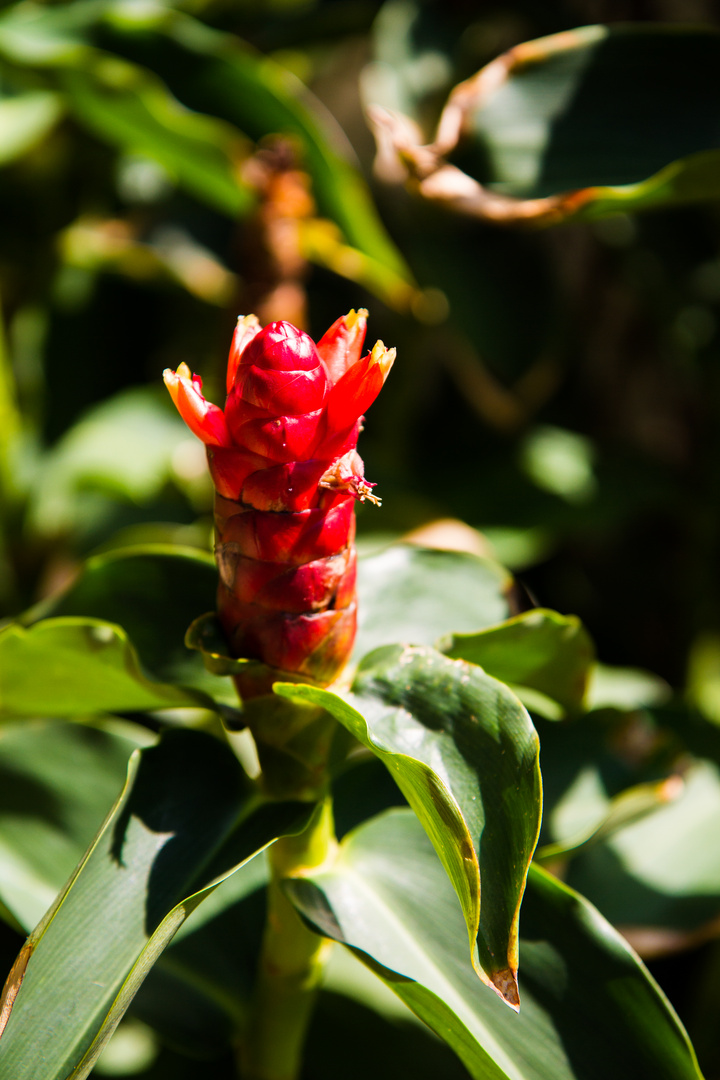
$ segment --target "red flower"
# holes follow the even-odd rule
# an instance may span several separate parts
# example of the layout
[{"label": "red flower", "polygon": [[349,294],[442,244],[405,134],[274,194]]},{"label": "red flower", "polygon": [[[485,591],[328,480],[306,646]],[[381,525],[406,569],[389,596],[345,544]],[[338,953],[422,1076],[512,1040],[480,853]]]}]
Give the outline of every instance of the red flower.
[{"label": "red flower", "polygon": [[[378,394],[396,355],[379,341],[370,353],[361,358],[368,312],[361,310],[339,318],[316,345],[310,337],[287,322],[273,322],[262,330],[255,315],[238,319],[227,367],[227,398],[224,411],[203,399],[200,380],[182,363],[176,372],[165,370],[164,379],[180,413],[192,431],[205,443],[215,489],[216,555],[220,572],[218,613],[234,656],[259,659],[271,667],[329,684],[346,662],[354,641],[356,620],[354,526],[354,499],[377,501],[363,475],[363,464],[355,449],[363,415]],[[240,689],[247,697],[258,689],[249,683]]]}]

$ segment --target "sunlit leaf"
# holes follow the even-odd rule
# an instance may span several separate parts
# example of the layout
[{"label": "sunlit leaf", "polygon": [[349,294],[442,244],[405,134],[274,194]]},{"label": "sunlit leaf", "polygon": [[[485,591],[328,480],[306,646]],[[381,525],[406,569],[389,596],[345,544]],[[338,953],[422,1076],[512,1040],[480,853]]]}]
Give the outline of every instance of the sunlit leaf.
[{"label": "sunlit leaf", "polygon": [[[232,216],[248,205],[246,192],[233,169],[240,133],[257,141],[270,134],[286,134],[299,143],[301,163],[311,176],[320,214],[339,227],[349,247],[344,266],[351,279],[361,280],[392,305],[406,309],[417,292],[406,263],[383,226],[342,131],[294,75],[271,58],[256,52],[235,35],[218,31],[169,6],[153,5],[135,6],[107,0],[86,0],[51,10],[29,3],[0,17],[0,51],[20,64],[56,67],[73,109],[101,137],[146,154],[166,166],[181,184]],[[353,248],[366,258],[355,272],[350,270]],[[191,110],[183,112],[166,88]],[[326,251],[319,261],[328,262]]]},{"label": "sunlit leaf", "polygon": [[[550,863],[569,854],[576,856],[580,852],[611,836],[620,830],[645,818],[681,795],[684,787],[682,780],[676,775],[663,780],[641,784],[628,788],[611,799],[604,800],[600,792],[594,791],[588,801],[592,804],[592,795],[599,802],[605,802],[596,818],[580,832],[539,848],[536,852],[536,862]],[[567,804],[556,809],[553,816],[555,825],[561,816],[565,817],[569,808]],[[591,784],[595,776],[591,768],[586,775]],[[568,802],[572,800],[573,793],[577,799],[580,792],[570,792]],[[590,807],[584,806],[585,813],[592,812]]]},{"label": "sunlit leaf", "polygon": [[671,691],[669,685],[657,675],[641,669],[596,664],[591,674],[587,698],[588,709],[614,708],[622,710],[632,710],[662,704],[670,697]]},{"label": "sunlit leaf", "polygon": [[44,714],[63,716],[106,711],[134,711],[206,704],[204,697],[168,684],[154,683],[142,673],[135,651],[121,627],[92,619],[68,617],[42,620],[27,629],[14,623],[0,631],[0,700],[2,712],[11,716],[31,716]]},{"label": "sunlit leaf", "polygon": [[392,646],[372,652],[360,666],[350,695],[341,695],[311,687],[276,683],[275,692],[295,700],[322,705],[385,763],[424,826],[461,900],[477,972],[511,1004],[517,1004],[517,919],[527,871],[540,825],[541,795],[537,737],[526,712],[508,688],[473,665],[443,657],[433,649]]},{"label": "sunlit leaf", "polygon": [[582,853],[569,865],[568,880],[587,895],[614,924],[627,928],[645,928],[656,932],[657,946],[650,945],[650,951],[662,951],[693,940],[685,936],[716,920],[720,912],[720,859],[715,838],[720,827],[720,771],[717,766],[706,761],[697,763],[685,775],[684,790],[670,803],[643,820],[630,824]]},{"label": "sunlit leaf", "polygon": [[220,704],[231,707],[237,704],[237,696],[229,679],[208,673],[199,654],[184,645],[185,634],[192,621],[199,615],[215,607],[217,573],[213,557],[201,551],[156,545],[139,548],[125,548],[90,558],[76,583],[65,593],[39,608],[33,609],[25,618],[28,623],[44,615],[99,619],[122,626],[137,653],[144,670],[154,679],[198,690]]},{"label": "sunlit leaf", "polygon": [[509,596],[513,580],[503,568],[491,560],[460,552],[424,549],[410,545],[396,544],[374,555],[360,559],[358,568],[359,622],[355,653],[358,658],[378,646],[400,642],[412,644],[433,644],[441,635],[457,632],[475,632],[500,622],[510,614]]},{"label": "sunlit leaf", "polygon": [[252,195],[240,176],[239,167],[246,150],[237,132],[215,117],[205,116],[184,109],[153,74],[123,60],[88,50],[82,64],[63,69],[58,82],[65,93],[70,111],[102,139],[116,144],[128,153],[142,154],[160,163],[179,184],[211,205],[232,217],[248,211],[253,203]]},{"label": "sunlit leaf", "polygon": [[179,99],[192,108],[225,119],[256,141],[271,133],[287,134],[299,142],[302,166],[310,173],[320,213],[338,226],[348,244],[379,264],[375,275],[371,262],[358,267],[365,284],[393,305],[406,308],[415,292],[407,265],[386,232],[375,209],[365,183],[355,165],[343,132],[296,77],[269,57],[260,55],[234,35],[213,30],[183,13],[166,8],[155,8],[139,20],[126,17],[121,6],[115,7],[102,29],[102,42],[142,63],[151,56],[153,67]]},{"label": "sunlit leaf", "polygon": [[163,397],[143,389],[132,388],[105,401],[88,412],[62,437],[44,463],[31,496],[31,518],[33,526],[42,532],[60,532],[74,525],[82,511],[82,496],[88,489],[104,491],[136,503],[144,503],[157,496],[169,480],[179,479],[174,466],[188,441],[187,429],[174,410],[169,410]]}]

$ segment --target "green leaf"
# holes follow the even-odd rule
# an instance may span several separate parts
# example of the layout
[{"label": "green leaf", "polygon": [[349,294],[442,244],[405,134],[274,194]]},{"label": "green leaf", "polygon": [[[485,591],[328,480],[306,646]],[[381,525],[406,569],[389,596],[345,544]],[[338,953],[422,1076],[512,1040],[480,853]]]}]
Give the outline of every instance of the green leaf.
[{"label": "green leaf", "polygon": [[463,95],[456,98],[463,113],[463,128],[472,134],[458,148],[455,161],[471,175],[501,192],[528,199],[575,191],[559,208],[560,218],[575,213],[587,218],[674,202],[717,197],[720,187],[720,76],[720,35],[712,28],[638,25],[584,27],[519,45],[496,62],[499,77],[488,92],[480,75],[463,85]]},{"label": "green leaf", "polygon": [[42,141],[59,120],[63,110],[62,100],[58,94],[44,90],[36,90],[0,100],[0,165],[14,161]]},{"label": "green leaf", "polygon": [[44,66],[60,62],[76,60],[82,51],[83,43],[82,32],[91,18],[96,18],[104,4],[95,0],[47,9],[31,0],[27,3],[15,4],[3,10],[0,20],[0,53],[14,64]]},{"label": "green leaf", "polygon": [[14,623],[0,631],[0,697],[2,713],[12,716],[33,716],[44,713],[56,716],[69,716],[91,712],[151,710],[179,706],[208,705],[204,697],[168,684],[154,683],[144,676],[132,645],[121,627],[94,619],[68,617],[42,620],[27,629]]},{"label": "green leaf", "polygon": [[125,780],[128,758],[135,748],[155,742],[155,736],[147,729],[125,721],[107,720],[96,726],[49,720],[28,720],[22,723],[5,725],[0,732],[0,900],[28,933],[54,900],[100,827]]},{"label": "green leaf", "polygon": [[215,607],[217,572],[213,556],[196,550],[149,545],[144,547],[121,549],[89,558],[79,579],[67,592],[27,614],[24,621],[31,623],[41,616],[75,616],[105,620],[121,626],[138,654],[143,670],[158,681],[177,684],[203,693],[223,708],[237,706],[237,695],[229,678],[222,678],[207,672],[199,653],[185,646],[185,632],[197,616]]},{"label": "green leaf", "polygon": [[588,709],[595,710],[609,708],[630,711],[663,704],[671,695],[671,690],[668,684],[658,676],[642,669],[623,667],[615,667],[597,663],[592,671],[588,691]]},{"label": "green leaf", "polygon": [[[548,712],[532,692],[536,692],[561,707],[561,715],[582,710],[594,654],[592,642],[577,617],[560,615],[550,610],[536,609],[517,616],[497,626],[472,635],[455,633],[437,644],[439,649],[453,659],[463,659],[483,667],[489,674],[511,686],[529,708],[539,705],[538,711],[547,716]],[[547,718],[557,718],[556,708]],[[527,688],[532,693],[523,695]]]},{"label": "green leaf", "polygon": [[12,1007],[0,1043],[0,1072],[17,1080],[81,1080],[88,1075],[96,1058],[150,968],[186,917],[222,880],[282,834],[303,828],[309,808],[297,803],[262,803],[227,746],[200,732],[170,731],[158,746],[134,755],[126,787],[98,836],[62,894],[29,939],[7,988]]},{"label": "green leaf", "polygon": [[609,1075],[628,1080],[701,1080],[696,1060],[680,1021],[631,949],[587,901],[536,867],[531,867],[522,913],[520,949],[522,1003],[519,1015],[503,1008],[496,996],[479,987],[467,958],[463,919],[440,864],[412,812],[397,809],[367,823],[346,838],[334,865],[307,878],[286,881],[284,887],[301,914],[321,933],[347,944],[405,1003],[457,1052],[474,1080],[605,1080]]},{"label": "green leaf", "polygon": [[472,956],[481,977],[512,1005],[517,1005],[517,921],[527,870],[540,827],[541,793],[537,737],[527,713],[508,688],[473,665],[443,657],[433,649],[395,646],[375,651],[360,666],[350,695],[341,695],[311,687],[275,683],[275,692],[290,699],[322,705],[385,763],[424,826],[460,898],[467,925]]},{"label": "green leaf", "polygon": [[410,545],[397,544],[371,556],[360,559],[358,565],[358,631],[354,655],[358,658],[378,646],[403,642],[414,644],[433,644],[439,636],[454,632],[475,632],[500,622],[510,614],[509,599],[513,579],[504,569],[491,560],[460,552],[425,549]]}]

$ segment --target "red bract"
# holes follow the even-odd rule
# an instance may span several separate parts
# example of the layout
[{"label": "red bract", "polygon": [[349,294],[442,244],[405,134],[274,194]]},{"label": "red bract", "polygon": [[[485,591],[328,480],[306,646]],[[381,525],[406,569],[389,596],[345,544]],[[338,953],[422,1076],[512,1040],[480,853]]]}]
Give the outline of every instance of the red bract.
[{"label": "red bract", "polygon": [[[255,316],[240,318],[231,344],[227,373],[227,398],[224,411],[203,399],[201,380],[182,363],[176,373],[167,369],[163,376],[176,405],[191,430],[206,444],[209,465],[216,491],[215,510],[216,552],[220,573],[217,608],[233,656],[257,659],[274,668],[329,684],[346,662],[354,641],[356,618],[354,528],[354,500],[377,501],[363,475],[363,464],[355,449],[363,414],[378,395],[396,354],[379,343],[362,358],[367,312],[363,310],[339,318],[316,345],[310,337],[287,322],[273,322],[262,330]],[[250,696],[267,687],[253,679],[237,680],[242,695]]]}]

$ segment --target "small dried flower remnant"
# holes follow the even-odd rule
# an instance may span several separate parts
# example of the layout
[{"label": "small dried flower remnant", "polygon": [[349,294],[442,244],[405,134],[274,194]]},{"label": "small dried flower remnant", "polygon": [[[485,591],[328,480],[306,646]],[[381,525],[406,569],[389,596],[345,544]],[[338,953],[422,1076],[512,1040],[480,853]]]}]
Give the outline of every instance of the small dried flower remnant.
[{"label": "small dried flower remnant", "polygon": [[[287,322],[272,322],[263,329],[254,315],[238,319],[228,361],[225,411],[203,399],[201,380],[182,363],[176,372],[166,370],[163,377],[176,405],[191,430],[205,443],[215,490],[216,555],[219,568],[218,613],[233,656],[257,659],[270,667],[328,684],[338,674],[352,650],[356,625],[354,519],[354,500],[378,502],[365,478],[356,446],[364,412],[377,397],[396,355],[379,341],[368,355],[361,356],[368,312],[361,310],[339,318],[316,345],[310,337]],[[238,689],[248,697],[260,688],[249,679]]]}]

